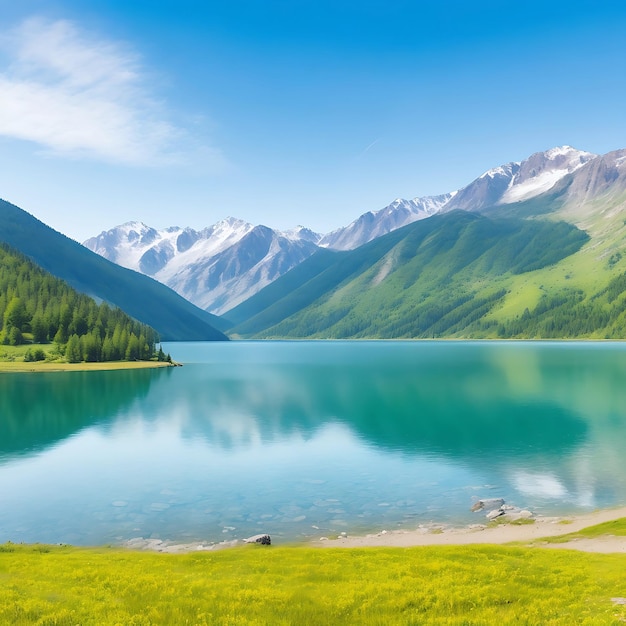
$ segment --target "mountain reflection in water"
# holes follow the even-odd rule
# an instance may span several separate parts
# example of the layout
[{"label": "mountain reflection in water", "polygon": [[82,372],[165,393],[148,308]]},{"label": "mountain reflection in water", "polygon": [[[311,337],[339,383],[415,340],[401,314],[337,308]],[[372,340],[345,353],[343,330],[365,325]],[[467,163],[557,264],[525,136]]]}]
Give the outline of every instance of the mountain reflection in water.
[{"label": "mountain reflection in water", "polygon": [[[0,495],[20,512],[0,512],[0,540],[69,540],[79,543],[121,540],[137,534],[220,540],[269,529],[287,540],[345,529],[413,525],[420,521],[481,521],[467,512],[473,499],[493,490],[517,504],[546,513],[623,503],[626,495],[624,449],[626,418],[626,350],[621,344],[441,342],[234,342],[227,344],[171,344],[164,347],[186,366],[174,369],[2,376],[0,382]],[[45,538],[28,511],[50,518]],[[65,481],[62,505],[47,480]],[[24,504],[24,492],[41,499],[38,507]]]}]

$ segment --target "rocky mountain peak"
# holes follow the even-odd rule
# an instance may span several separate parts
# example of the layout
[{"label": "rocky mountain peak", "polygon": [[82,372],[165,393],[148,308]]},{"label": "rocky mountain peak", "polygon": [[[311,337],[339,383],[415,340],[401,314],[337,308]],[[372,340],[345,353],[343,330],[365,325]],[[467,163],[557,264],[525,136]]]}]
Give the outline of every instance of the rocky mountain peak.
[{"label": "rocky mountain peak", "polygon": [[281,232],[281,235],[288,239],[297,241],[302,240],[317,244],[323,236],[302,225],[299,225],[295,227]]},{"label": "rocky mountain peak", "polygon": [[470,211],[479,211],[494,206],[527,200],[551,189],[563,178],[597,157],[595,154],[578,150],[566,145],[535,153],[523,161],[509,163],[489,170],[459,191],[453,199],[444,206],[443,211],[458,209]]},{"label": "rocky mountain peak", "polygon": [[567,196],[569,201],[575,201],[581,203],[596,197],[609,193],[618,195],[626,191],[626,149],[620,149],[591,159],[572,176],[567,182]]},{"label": "rocky mountain peak", "polygon": [[83,242],[86,247],[118,264],[151,276],[174,289],[181,295],[202,308],[219,314],[249,297],[316,251],[320,235],[302,226],[289,232],[289,236],[265,226],[255,226],[242,219],[227,217],[200,231],[189,228],[172,227],[158,230],[139,222],[128,222]]}]

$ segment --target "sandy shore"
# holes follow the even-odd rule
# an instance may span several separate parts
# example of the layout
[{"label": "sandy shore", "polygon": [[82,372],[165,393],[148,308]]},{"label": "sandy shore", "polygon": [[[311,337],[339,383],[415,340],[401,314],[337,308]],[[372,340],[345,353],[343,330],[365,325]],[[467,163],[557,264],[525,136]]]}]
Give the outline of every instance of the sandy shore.
[{"label": "sandy shore", "polygon": [[[602,510],[576,516],[558,517],[536,517],[534,523],[521,525],[511,524],[503,524],[493,527],[476,524],[467,527],[457,528],[429,525],[412,530],[383,531],[362,536],[343,536],[333,539],[314,540],[302,545],[324,548],[402,547],[446,545],[493,544],[504,544],[516,542],[522,545],[559,549],[574,549],[583,551],[605,553],[626,553],[626,537],[607,535],[595,538],[582,538],[560,543],[541,542],[542,539],[577,532],[587,527],[621,518],[626,517],[626,507]],[[169,553],[184,553],[196,551],[213,551],[244,545],[242,540],[223,541],[218,543],[206,542],[178,543],[156,539],[146,539],[138,537],[123,543],[124,547],[137,550],[148,550]]]},{"label": "sandy shore", "polygon": [[170,367],[174,365],[167,362],[147,361],[128,361],[67,363],[63,362],[52,362],[42,361],[36,362],[10,361],[0,361],[0,373],[66,372],[85,371],[101,371],[155,368]]},{"label": "sandy shore", "polygon": [[462,528],[422,527],[412,531],[384,531],[363,536],[350,536],[314,541],[313,545],[323,547],[399,547],[445,545],[490,544],[503,544],[513,542],[549,548],[574,549],[593,552],[616,553],[626,553],[626,537],[614,536],[605,536],[589,539],[576,539],[562,543],[542,543],[541,539],[580,531],[584,528],[626,516],[626,506],[614,509],[602,510],[576,516],[560,517],[536,517],[535,523],[522,525],[506,524],[490,527],[478,524]]}]

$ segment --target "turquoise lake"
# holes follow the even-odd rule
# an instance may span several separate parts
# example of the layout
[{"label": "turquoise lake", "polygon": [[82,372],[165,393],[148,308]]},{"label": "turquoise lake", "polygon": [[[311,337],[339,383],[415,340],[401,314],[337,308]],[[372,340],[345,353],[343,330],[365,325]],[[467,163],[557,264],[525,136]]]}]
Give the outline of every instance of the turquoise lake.
[{"label": "turquoise lake", "polygon": [[426,523],[468,524],[484,522],[483,514],[469,512],[476,497],[504,497],[508,503],[546,515],[582,512],[626,503],[626,344],[582,342],[370,342],[252,342],[163,344],[184,367],[155,370],[0,375],[0,541],[90,544],[121,543],[136,536],[178,541],[224,541],[268,531],[276,544],[335,534],[413,528]]}]

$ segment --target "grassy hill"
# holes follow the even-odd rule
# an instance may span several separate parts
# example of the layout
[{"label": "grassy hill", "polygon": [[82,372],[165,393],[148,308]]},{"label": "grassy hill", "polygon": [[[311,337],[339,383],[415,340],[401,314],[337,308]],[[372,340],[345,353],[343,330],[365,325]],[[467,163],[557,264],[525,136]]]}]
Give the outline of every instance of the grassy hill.
[{"label": "grassy hill", "polygon": [[236,323],[231,332],[244,336],[267,337],[358,338],[390,338],[497,335],[501,330],[497,318],[487,319],[488,314],[504,303],[512,285],[518,277],[551,267],[578,251],[590,239],[586,233],[572,225],[559,221],[490,217],[459,211],[414,223],[349,252],[317,254],[224,317]]},{"label": "grassy hill", "polygon": [[507,292],[501,303],[486,315],[484,321],[497,330],[495,336],[510,337],[574,338],[579,337],[618,339],[626,337],[626,196],[621,179],[601,193],[586,198],[579,193],[569,193],[573,176],[561,182],[556,190],[532,201],[508,207],[507,213],[552,220],[563,220],[586,232],[590,238],[578,251],[553,264],[539,270],[511,277],[507,285]]},{"label": "grassy hill", "polygon": [[480,209],[480,214],[452,212],[417,222],[348,253],[318,255],[224,316],[234,324],[230,332],[243,337],[382,338],[435,337],[481,338],[576,338],[621,339],[626,335],[626,151],[619,151],[602,156],[562,179],[552,190],[530,200]]},{"label": "grassy hill", "polygon": [[226,336],[214,327],[220,323],[220,319],[200,309],[187,301],[170,289],[148,277],[118,266],[83,247],[78,243],[55,231],[21,209],[0,199],[0,242],[4,242],[31,258],[36,264],[53,275],[64,280],[78,291],[117,306],[136,319],[154,328],[163,340],[226,340]]}]

